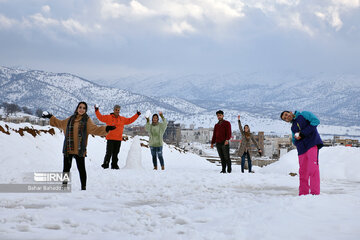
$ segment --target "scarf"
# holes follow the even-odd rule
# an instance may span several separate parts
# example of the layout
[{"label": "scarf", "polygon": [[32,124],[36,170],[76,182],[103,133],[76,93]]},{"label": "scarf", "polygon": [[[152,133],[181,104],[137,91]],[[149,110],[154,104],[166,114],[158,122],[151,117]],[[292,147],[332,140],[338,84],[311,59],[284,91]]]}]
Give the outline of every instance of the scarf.
[{"label": "scarf", "polygon": [[[74,123],[77,116],[77,114],[73,114],[70,118],[67,124],[66,132],[64,141],[63,150],[63,154],[68,157],[69,153],[69,152],[74,151]],[[88,115],[85,113],[79,123],[78,130],[78,142],[79,140],[78,147],[78,154],[79,156],[83,156],[85,154],[86,150],[86,141],[87,125]]]}]

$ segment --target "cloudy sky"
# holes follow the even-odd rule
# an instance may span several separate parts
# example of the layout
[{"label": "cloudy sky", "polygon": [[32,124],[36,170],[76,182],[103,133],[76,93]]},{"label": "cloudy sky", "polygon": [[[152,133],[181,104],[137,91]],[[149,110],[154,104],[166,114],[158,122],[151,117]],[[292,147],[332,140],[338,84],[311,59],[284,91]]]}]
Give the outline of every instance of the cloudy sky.
[{"label": "cloudy sky", "polygon": [[298,0],[69,0],[0,0],[0,66],[19,66],[57,72],[69,72],[91,79],[114,79],[118,77],[135,74],[143,74],[148,75],[161,73],[172,74],[250,72],[254,71],[267,72],[292,72],[309,73],[322,72],[347,73],[360,75],[360,0],[302,1]]}]

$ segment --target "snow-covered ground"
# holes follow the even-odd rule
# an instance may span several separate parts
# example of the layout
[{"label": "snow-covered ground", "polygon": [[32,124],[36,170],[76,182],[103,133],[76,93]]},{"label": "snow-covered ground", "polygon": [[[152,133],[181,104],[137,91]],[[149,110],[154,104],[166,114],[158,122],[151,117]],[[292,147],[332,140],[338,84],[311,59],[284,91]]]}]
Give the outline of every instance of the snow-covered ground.
[{"label": "snow-covered ground", "polygon": [[[219,167],[194,154],[180,152],[171,146],[164,145],[165,171],[153,171],[149,148],[141,147],[141,154],[132,153],[128,159],[141,156],[141,164],[126,164],[129,149],[140,149],[132,146],[133,138],[122,143],[120,155],[120,170],[102,169],[100,166],[104,156],[106,143],[104,138],[89,136],[88,153],[86,164],[88,178],[87,191],[80,191],[80,184],[76,165],[73,161],[72,193],[0,193],[0,239],[155,239],[250,239],[317,239],[358,239],[360,235],[360,149],[340,147],[324,148],[320,152],[321,196],[298,196],[298,177],[290,177],[289,173],[298,171],[296,150],[287,154],[277,162],[264,168],[255,168],[255,174],[241,173],[239,166],[235,166],[232,174],[220,174]],[[63,136],[58,130],[54,136],[43,133],[35,138],[27,133],[22,137],[10,130],[10,136],[0,132],[0,183],[22,183],[25,174],[31,172],[50,171],[62,171],[62,150]],[[28,124],[7,124],[14,129]],[[35,126],[40,130],[50,128]],[[3,128],[6,123],[0,122]]]}]

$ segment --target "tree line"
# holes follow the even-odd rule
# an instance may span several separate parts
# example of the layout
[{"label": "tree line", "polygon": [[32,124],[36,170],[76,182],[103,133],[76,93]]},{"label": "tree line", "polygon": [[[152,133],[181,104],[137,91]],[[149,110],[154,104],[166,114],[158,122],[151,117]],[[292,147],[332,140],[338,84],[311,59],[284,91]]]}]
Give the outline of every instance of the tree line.
[{"label": "tree line", "polygon": [[18,112],[22,112],[27,114],[32,115],[35,113],[35,116],[39,117],[43,116],[42,115],[43,110],[39,108],[35,110],[35,112],[29,108],[25,106],[24,107],[20,107],[20,106],[14,103],[10,103],[4,102],[0,105],[1,108],[3,108],[6,115],[7,116],[11,115],[9,114],[14,114]]}]

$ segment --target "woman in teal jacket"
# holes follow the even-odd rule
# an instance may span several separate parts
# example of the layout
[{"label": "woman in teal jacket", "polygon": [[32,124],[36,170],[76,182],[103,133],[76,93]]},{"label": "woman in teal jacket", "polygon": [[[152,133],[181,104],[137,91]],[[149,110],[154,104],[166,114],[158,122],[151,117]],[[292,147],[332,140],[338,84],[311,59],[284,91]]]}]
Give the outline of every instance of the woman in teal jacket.
[{"label": "woman in teal jacket", "polygon": [[152,117],[152,123],[150,124],[149,118],[146,118],[147,122],[145,126],[145,130],[149,133],[149,144],[152,156],[154,168],[154,170],[157,170],[157,159],[158,157],[161,165],[161,169],[164,170],[164,161],[162,153],[163,143],[163,136],[167,127],[167,122],[163,115],[163,114],[160,110],[159,114],[162,119],[162,121],[160,124],[158,114],[154,114]]}]

